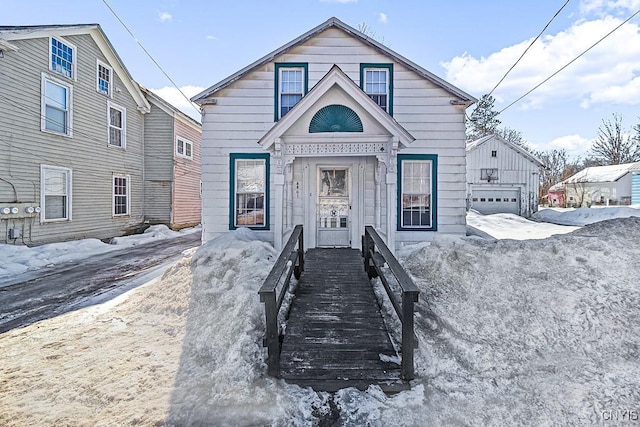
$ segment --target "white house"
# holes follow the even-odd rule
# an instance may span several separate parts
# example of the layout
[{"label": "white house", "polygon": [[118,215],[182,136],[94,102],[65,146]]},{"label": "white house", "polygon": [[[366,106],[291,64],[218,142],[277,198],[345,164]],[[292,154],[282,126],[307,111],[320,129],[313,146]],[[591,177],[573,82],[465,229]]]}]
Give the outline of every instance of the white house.
[{"label": "white house", "polygon": [[640,172],[640,162],[626,164],[591,167],[586,168],[563,181],[566,203],[570,206],[589,206],[593,204],[602,205],[628,205],[632,203],[632,194],[640,194],[640,180],[637,176]]},{"label": "white house", "polygon": [[466,147],[467,157],[466,165],[469,206],[473,209],[485,214],[500,213],[511,213],[523,216],[529,216],[538,211],[538,191],[540,175],[540,168],[544,167],[541,161],[524,149],[496,135],[489,135],[468,143]]},{"label": "white house", "polygon": [[236,227],[251,227],[280,248],[295,224],[303,224],[305,247],[359,247],[365,225],[373,225],[392,248],[406,243],[433,239],[435,233],[465,234],[465,110],[476,99],[334,17],[195,96],[192,100],[202,106],[203,116],[202,154],[203,216],[203,241],[209,240]]}]

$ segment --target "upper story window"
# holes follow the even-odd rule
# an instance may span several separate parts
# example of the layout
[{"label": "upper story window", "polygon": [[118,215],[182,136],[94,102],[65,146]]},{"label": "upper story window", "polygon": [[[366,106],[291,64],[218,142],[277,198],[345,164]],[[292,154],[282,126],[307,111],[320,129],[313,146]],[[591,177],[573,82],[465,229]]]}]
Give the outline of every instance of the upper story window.
[{"label": "upper story window", "polygon": [[126,148],[126,109],[124,108],[108,102],[108,144],[122,148]]},{"label": "upper story window", "polygon": [[58,73],[68,78],[72,79],[76,79],[76,48],[72,45],[60,38],[56,37],[50,37],[50,70]]},{"label": "upper story window", "polygon": [[41,85],[41,130],[56,133],[67,136],[72,136],[72,87],[52,78],[43,73]]},{"label": "upper story window", "polygon": [[369,97],[385,111],[392,115],[393,113],[393,64],[360,64],[360,79],[361,87]]},{"label": "upper story window", "polygon": [[98,60],[96,72],[97,72],[96,85],[96,89],[98,92],[108,96],[112,96],[112,73],[113,75],[112,68],[103,63]]},{"label": "upper story window", "polygon": [[176,137],[176,154],[177,156],[189,159],[193,159],[193,143],[185,138],[180,137]]},{"label": "upper story window", "polygon": [[491,153],[491,157],[497,157],[497,150],[492,150]]},{"label": "upper story window", "polygon": [[296,105],[308,91],[308,65],[305,63],[275,63],[275,87],[276,89],[275,110],[274,118],[276,122]]}]

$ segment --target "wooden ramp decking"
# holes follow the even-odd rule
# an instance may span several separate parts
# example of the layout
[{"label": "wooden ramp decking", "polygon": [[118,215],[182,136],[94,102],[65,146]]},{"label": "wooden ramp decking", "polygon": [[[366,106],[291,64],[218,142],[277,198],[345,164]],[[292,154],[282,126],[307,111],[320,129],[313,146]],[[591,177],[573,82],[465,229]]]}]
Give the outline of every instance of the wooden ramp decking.
[{"label": "wooden ramp decking", "polygon": [[353,387],[364,389],[373,384],[377,384],[386,392],[395,392],[408,389],[410,384],[400,379],[401,370],[398,364],[382,360],[381,356],[398,357],[392,345],[370,282],[364,268],[360,251],[352,249],[310,249],[305,255],[305,266],[291,308],[280,355],[281,377],[288,382],[320,391],[335,391],[342,388]]}]

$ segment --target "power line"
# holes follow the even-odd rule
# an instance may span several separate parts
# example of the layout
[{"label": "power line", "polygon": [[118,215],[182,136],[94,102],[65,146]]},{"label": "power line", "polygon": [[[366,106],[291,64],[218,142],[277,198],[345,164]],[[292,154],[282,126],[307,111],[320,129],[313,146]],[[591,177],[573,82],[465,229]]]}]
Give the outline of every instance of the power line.
[{"label": "power line", "polygon": [[497,116],[527,96],[566,68],[585,54],[621,27],[640,13],[640,10],[638,10],[628,18],[613,29],[573,59],[541,82],[530,90],[521,96],[501,110],[497,114]]},{"label": "power line", "polygon": [[540,37],[546,30],[553,21],[567,5],[570,0],[566,0],[566,1],[558,11],[554,15],[540,32],[524,51],[516,61],[496,84],[493,88],[488,95],[490,96],[520,61],[533,45]]},{"label": "power line", "polygon": [[106,0],[102,0],[105,5],[111,12],[114,16],[131,36],[139,46],[152,61],[157,67],[172,84],[187,101],[190,106],[199,113],[201,112],[195,107],[194,107],[189,97],[187,97],[184,93],[167,73],[141,43],[133,33],[122,20],[114,10],[107,2]]}]

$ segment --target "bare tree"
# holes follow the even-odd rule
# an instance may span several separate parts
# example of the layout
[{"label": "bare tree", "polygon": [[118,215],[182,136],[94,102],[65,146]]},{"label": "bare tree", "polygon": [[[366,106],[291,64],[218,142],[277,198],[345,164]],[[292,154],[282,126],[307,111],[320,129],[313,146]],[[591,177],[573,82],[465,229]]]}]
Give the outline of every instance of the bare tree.
[{"label": "bare tree", "polygon": [[357,30],[359,31],[368,37],[375,40],[384,46],[389,47],[390,47],[390,44],[385,40],[384,36],[380,39],[375,32],[372,27],[370,27],[366,22],[362,22],[357,25]]},{"label": "bare tree", "polygon": [[499,128],[495,130],[495,134],[506,141],[510,142],[531,153],[535,155],[532,149],[524,138],[521,132],[509,127],[505,127]]},{"label": "bare tree", "polygon": [[[640,161],[640,138],[625,134],[622,123],[622,117],[614,112],[612,120],[602,120],[603,124],[598,128],[598,138],[592,145],[590,149],[590,158],[600,165],[614,165]],[[636,129],[639,125],[633,128]]]}]

